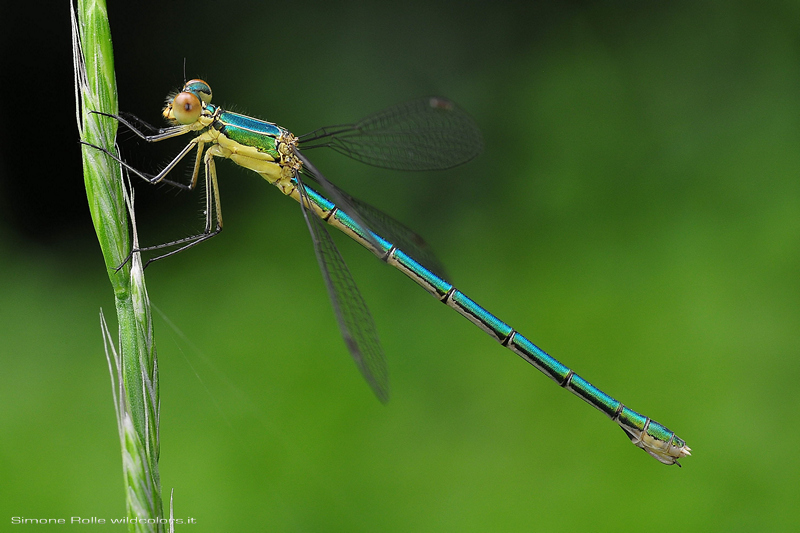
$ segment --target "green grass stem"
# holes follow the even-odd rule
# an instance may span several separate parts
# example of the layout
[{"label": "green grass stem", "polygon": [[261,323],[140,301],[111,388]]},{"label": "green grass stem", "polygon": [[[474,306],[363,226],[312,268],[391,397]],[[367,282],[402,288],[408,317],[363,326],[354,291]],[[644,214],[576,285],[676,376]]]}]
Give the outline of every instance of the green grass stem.
[{"label": "green grass stem", "polygon": [[[90,212],[104,259],[105,268],[113,289],[119,332],[117,351],[101,312],[103,333],[112,381],[122,452],[124,478],[130,532],[165,532],[158,465],[159,451],[159,398],[158,369],[150,308],[141,261],[137,253],[123,268],[117,268],[125,260],[136,238],[132,196],[127,199],[121,166],[98,149],[82,145],[84,180]],[[117,114],[118,108],[111,35],[104,0],[79,0],[77,14],[72,6],[73,55],[75,70],[76,114],[81,140],[115,153],[116,120],[89,112],[98,111]],[[129,234],[129,214],[134,229],[132,240]]]}]

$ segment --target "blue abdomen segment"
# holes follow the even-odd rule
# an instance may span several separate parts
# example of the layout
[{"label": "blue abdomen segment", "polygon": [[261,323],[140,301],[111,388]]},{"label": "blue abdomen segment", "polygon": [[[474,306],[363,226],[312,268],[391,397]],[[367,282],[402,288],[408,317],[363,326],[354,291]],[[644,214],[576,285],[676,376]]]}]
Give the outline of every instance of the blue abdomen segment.
[{"label": "blue abdomen segment", "polygon": [[513,332],[512,328],[487,311],[458,290],[454,289],[446,302],[448,306],[452,307],[476,325],[497,339],[498,341],[503,342]]},{"label": "blue abdomen segment", "polygon": [[574,373],[565,388],[567,388],[588,403],[604,413],[611,418],[615,418],[622,406],[621,402],[618,401],[600,390],[587,381]]},{"label": "blue abdomen segment", "polygon": [[[327,221],[335,226],[334,222],[336,222],[350,232],[356,235],[359,242],[365,243],[369,243],[367,231],[357,224],[349,215],[342,211],[337,209],[331,218]],[[379,248],[372,251],[381,257],[389,253],[392,248],[392,244],[380,236],[373,232],[369,232]],[[368,247],[368,244],[363,244]]]},{"label": "blue abdomen segment", "polygon": [[561,385],[565,383],[571,372],[569,368],[548,354],[529,340],[516,331],[507,344],[507,347],[527,361],[555,381]]},{"label": "blue abdomen segment", "polygon": [[371,232],[379,248],[377,251],[371,241],[365,237],[367,230],[361,227],[348,215],[339,209],[328,199],[306,186],[310,201],[315,205],[314,211],[330,224],[343,231],[391,265],[401,271],[441,301],[458,312],[560,385],[604,413],[618,424],[633,443],[664,464],[679,464],[677,460],[690,454],[690,448],[668,428],[632,410],[576,374],[568,367],[557,360],[498,318],[469,298],[451,284],[430,271],[390,241]]},{"label": "blue abdomen segment", "polygon": [[[335,204],[320,194],[316,190],[305,184],[305,192],[311,202],[318,208],[321,213],[321,218],[328,220],[329,213],[336,208]],[[293,179],[293,182],[296,186],[296,180]]]},{"label": "blue abdomen segment", "polygon": [[411,257],[401,250],[395,248],[386,260],[390,264],[408,276],[439,299],[445,298],[448,293],[454,289],[452,285],[431,272]]}]

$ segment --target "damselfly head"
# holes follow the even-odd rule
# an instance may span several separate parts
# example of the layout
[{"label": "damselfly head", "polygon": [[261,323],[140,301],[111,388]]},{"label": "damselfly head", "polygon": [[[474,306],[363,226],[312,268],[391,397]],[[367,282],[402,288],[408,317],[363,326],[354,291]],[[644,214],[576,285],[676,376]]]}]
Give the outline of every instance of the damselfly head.
[{"label": "damselfly head", "polygon": [[162,113],[165,118],[171,121],[186,125],[194,123],[200,116],[204,107],[211,101],[212,93],[210,86],[202,80],[195,79],[187,82],[179,93],[169,96],[165,107]]}]

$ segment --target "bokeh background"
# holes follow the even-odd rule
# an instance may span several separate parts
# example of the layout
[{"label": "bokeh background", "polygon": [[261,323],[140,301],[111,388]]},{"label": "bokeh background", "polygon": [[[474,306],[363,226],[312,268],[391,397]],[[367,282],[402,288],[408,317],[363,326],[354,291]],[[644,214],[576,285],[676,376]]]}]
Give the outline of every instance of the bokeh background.
[{"label": "bokeh background", "polygon": [[[161,369],[161,476],[165,493],[174,488],[176,516],[197,518],[185,531],[637,531],[654,528],[682,531],[788,531],[797,529],[800,342],[800,2],[601,2],[212,2],[109,2],[121,108],[157,124],[165,94],[182,83],[183,70],[212,84],[216,102],[282,124],[296,133],[352,120],[396,102],[430,94],[448,95],[473,115],[485,134],[486,152],[470,165],[442,173],[407,174],[373,169],[334,154],[313,154],[317,166],[346,190],[381,208],[426,236],[462,290],[611,395],[672,428],[695,449],[682,468],[665,467],[630,445],[613,423],[557,386],[401,275],[345,239],[335,235],[377,322],[391,371],[392,400],[383,407],[363,383],[339,336],[299,208],[261,180],[227,163],[218,164],[226,231],[210,242],[147,269]],[[2,77],[3,126],[0,134],[0,518],[124,517],[120,455],[98,314],[113,309],[113,299],[86,207],[74,114],[67,3],[41,10],[9,1],[3,8]],[[142,241],[149,245],[189,234],[201,227],[202,196],[139,184],[136,203]],[[182,142],[150,147],[122,133],[123,154],[135,165],[151,171],[170,159]]]}]

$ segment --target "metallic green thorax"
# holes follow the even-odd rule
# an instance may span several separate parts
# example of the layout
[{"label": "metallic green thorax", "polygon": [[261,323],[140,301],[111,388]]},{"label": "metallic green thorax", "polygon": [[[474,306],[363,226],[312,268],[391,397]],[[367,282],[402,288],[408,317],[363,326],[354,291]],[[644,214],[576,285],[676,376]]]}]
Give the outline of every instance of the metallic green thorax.
[{"label": "metallic green thorax", "polygon": [[[272,123],[232,112],[223,110],[219,114],[211,127],[229,139],[241,145],[254,147],[259,151],[269,154],[275,160],[280,160],[280,154],[278,150],[278,138],[286,135],[288,131]],[[210,103],[206,108],[212,114],[220,108]]]}]

